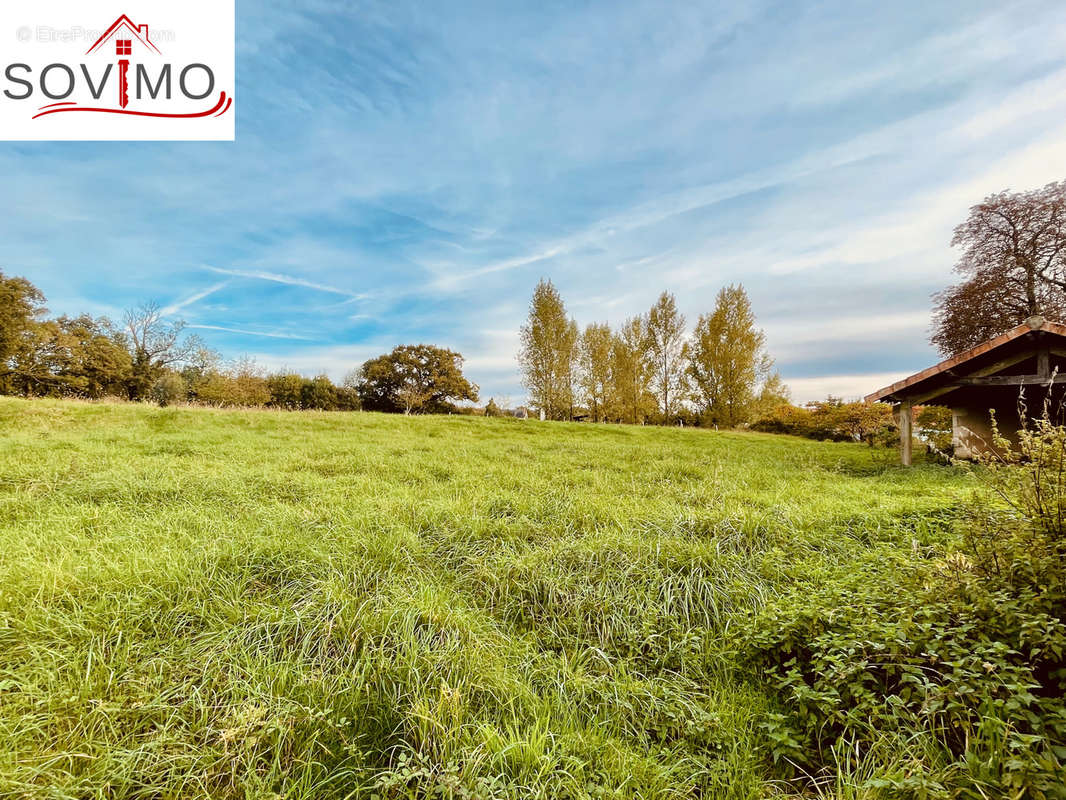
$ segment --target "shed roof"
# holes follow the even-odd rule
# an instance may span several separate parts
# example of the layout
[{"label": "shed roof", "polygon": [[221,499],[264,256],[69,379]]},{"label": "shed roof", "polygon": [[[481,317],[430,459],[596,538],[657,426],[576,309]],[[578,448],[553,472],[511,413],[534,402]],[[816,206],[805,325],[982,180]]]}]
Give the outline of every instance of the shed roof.
[{"label": "shed roof", "polygon": [[920,395],[961,374],[966,374],[995,362],[1008,353],[1035,347],[1037,339],[1058,339],[1057,344],[1066,345],[1066,324],[1048,321],[1038,315],[1000,335],[866,396],[865,402],[897,401]]}]

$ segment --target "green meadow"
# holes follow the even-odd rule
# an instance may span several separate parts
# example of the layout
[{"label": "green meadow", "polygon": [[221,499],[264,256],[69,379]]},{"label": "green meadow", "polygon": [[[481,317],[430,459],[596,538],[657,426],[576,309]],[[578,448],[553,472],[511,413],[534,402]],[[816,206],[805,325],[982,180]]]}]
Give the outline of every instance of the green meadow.
[{"label": "green meadow", "polygon": [[[753,617],[782,597],[880,568],[938,557],[950,535],[949,517],[972,490],[972,475],[930,464],[901,470],[890,451],[753,433],[361,413],[230,411],[0,398],[0,796],[35,798],[585,798],[759,798],[796,794],[798,784],[784,782],[763,722],[783,709],[778,687],[744,662],[743,651]],[[813,793],[860,797],[864,766],[844,765]]]}]

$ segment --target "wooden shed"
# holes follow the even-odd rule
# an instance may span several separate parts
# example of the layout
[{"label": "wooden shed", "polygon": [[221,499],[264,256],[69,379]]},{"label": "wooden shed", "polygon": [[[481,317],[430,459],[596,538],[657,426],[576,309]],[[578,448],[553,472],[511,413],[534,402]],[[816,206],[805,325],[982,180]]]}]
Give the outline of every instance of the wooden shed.
[{"label": "wooden shed", "polygon": [[1008,439],[1015,437],[1019,427],[1019,398],[1023,391],[1030,416],[1039,415],[1048,392],[1055,392],[1055,402],[1061,398],[1060,385],[1066,383],[1066,325],[1035,316],[1009,331],[867,396],[866,402],[886,402],[894,404],[900,426],[902,464],[911,464],[912,428],[912,409],[920,405],[948,406],[952,411],[954,451],[958,457],[969,458],[991,450],[991,411],[995,415],[1000,432]]}]

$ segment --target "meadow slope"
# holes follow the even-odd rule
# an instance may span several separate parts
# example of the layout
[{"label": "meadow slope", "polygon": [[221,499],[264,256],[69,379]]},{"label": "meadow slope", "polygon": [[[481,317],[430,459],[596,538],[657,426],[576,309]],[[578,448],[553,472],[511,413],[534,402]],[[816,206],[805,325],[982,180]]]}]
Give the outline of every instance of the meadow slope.
[{"label": "meadow slope", "polygon": [[262,797],[672,797],[755,798],[779,794],[758,724],[776,702],[774,688],[735,668],[735,632],[754,609],[795,583],[908,554],[944,540],[944,519],[970,487],[965,473],[930,465],[903,471],[863,445],[823,443],[769,435],[454,417],[410,418],[372,414],[243,412],[0,398],[0,796],[65,798]]}]

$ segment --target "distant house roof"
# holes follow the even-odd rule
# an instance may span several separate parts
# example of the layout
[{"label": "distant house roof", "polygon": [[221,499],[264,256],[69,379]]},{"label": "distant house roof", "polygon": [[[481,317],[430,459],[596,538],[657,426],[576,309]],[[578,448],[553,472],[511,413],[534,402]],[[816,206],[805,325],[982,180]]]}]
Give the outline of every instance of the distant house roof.
[{"label": "distant house roof", "polygon": [[899,402],[904,401],[927,402],[930,394],[944,393],[961,376],[971,375],[978,371],[989,374],[998,372],[1037,348],[1038,340],[1066,348],[1066,325],[1036,316],[1000,335],[866,396],[866,402]]}]

